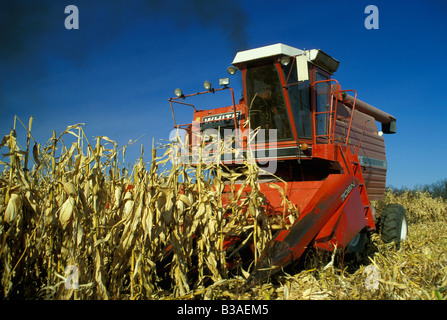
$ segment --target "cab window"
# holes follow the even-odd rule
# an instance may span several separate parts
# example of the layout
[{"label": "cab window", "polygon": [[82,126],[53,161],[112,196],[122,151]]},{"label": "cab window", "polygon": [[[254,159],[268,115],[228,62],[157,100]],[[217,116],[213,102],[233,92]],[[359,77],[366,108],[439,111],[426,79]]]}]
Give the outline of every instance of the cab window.
[{"label": "cab window", "polygon": [[295,64],[290,63],[283,67],[285,79],[288,79],[287,83],[291,85],[287,86],[289,98],[297,132],[299,138],[312,138],[312,115],[310,99],[310,80],[304,81],[298,83],[297,70],[296,70]]},{"label": "cab window", "polygon": [[[262,129],[266,129],[265,138],[268,139],[268,129],[277,129],[277,140],[287,140],[292,139],[292,133],[290,128],[290,124],[284,99],[282,88],[277,69],[274,65],[269,64],[263,66],[253,67],[246,69],[245,81],[247,96],[247,104],[249,109],[250,125],[253,130],[258,128]],[[258,137],[262,138],[262,134]]]}]

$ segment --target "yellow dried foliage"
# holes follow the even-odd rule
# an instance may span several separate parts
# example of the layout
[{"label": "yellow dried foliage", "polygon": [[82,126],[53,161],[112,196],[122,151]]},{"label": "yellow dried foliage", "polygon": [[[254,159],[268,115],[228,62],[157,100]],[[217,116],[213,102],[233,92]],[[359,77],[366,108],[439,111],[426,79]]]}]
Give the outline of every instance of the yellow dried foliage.
[{"label": "yellow dried foliage", "polygon": [[[379,212],[386,203],[402,203],[407,211],[410,222],[408,238],[399,251],[391,250],[375,236],[373,242],[377,248],[370,261],[378,271],[377,289],[366,289],[366,265],[350,273],[338,262],[293,274],[281,273],[276,282],[244,290],[243,283],[250,270],[240,269],[240,274],[230,278],[225,267],[226,257],[222,249],[224,236],[246,232],[254,243],[255,254],[258,258],[272,235],[267,215],[261,210],[264,199],[258,184],[258,168],[248,162],[239,172],[224,170],[218,165],[178,166],[174,160],[179,148],[174,144],[151,148],[151,162],[145,162],[142,147],[140,159],[128,170],[124,167],[126,146],[119,148],[116,142],[107,137],[96,137],[94,147],[86,138],[82,124],[69,126],[59,137],[55,131],[45,145],[35,142],[32,151],[20,147],[14,129],[3,137],[0,147],[8,148],[9,163],[2,162],[3,170],[0,176],[0,297],[4,299],[21,298],[62,299],[358,299],[446,299],[447,275],[446,203],[439,199],[432,199],[426,194],[396,196],[388,191],[383,201],[374,204]],[[65,272],[72,265],[78,270],[78,287],[73,289],[68,281],[69,275]],[[225,208],[221,202],[225,178],[233,191]],[[238,183],[249,189],[248,193],[236,192],[233,183],[242,178]],[[284,197],[284,210],[293,212],[293,205]],[[66,135],[75,140],[70,146],[63,144]],[[26,160],[33,163],[32,170],[23,170]],[[32,139],[31,122],[26,128],[28,139]],[[191,281],[193,268],[195,281]]]},{"label": "yellow dried foliage", "polygon": [[393,192],[390,188],[385,194],[382,200],[374,202],[374,204],[379,212],[387,205],[392,203],[401,204],[404,208],[407,214],[410,223],[416,223],[432,221],[440,221],[447,222],[447,201],[440,197],[434,199],[427,190],[424,192],[420,190],[413,191],[407,190],[403,192]]}]

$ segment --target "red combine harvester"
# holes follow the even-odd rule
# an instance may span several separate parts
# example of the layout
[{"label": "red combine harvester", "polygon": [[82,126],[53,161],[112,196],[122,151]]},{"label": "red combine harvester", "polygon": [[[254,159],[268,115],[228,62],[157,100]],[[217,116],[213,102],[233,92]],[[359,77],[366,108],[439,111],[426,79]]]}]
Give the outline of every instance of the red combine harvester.
[{"label": "red combine harvester", "polygon": [[[301,50],[282,44],[274,45],[238,52],[228,71],[231,75],[240,70],[242,74],[243,96],[236,105],[233,91],[229,86],[228,78],[220,79],[221,89],[212,89],[210,82],[204,81],[205,91],[187,95],[176,89],[176,97],[169,99],[174,120],[174,127],[184,129],[189,150],[188,162],[198,161],[197,148],[204,143],[210,143],[216,136],[220,139],[231,133],[234,138],[233,148],[238,147],[242,156],[246,157],[248,150],[261,169],[259,179],[260,190],[265,196],[265,214],[282,217],[284,212],[283,199],[271,183],[283,187],[286,181],[285,196],[298,210],[299,216],[288,228],[277,230],[273,238],[257,261],[257,265],[249,280],[250,285],[261,281],[273,272],[298,261],[306,249],[329,251],[344,249],[354,251],[363,251],[371,233],[378,229],[375,213],[370,201],[381,199],[385,191],[387,167],[383,134],[396,133],[396,118],[358,99],[355,90],[344,90],[332,76],[339,66],[339,62],[321,50]],[[396,241],[397,246],[406,236],[408,223],[402,206],[392,205],[383,210],[380,221],[382,237],[386,242]],[[206,110],[197,110],[193,105],[183,102],[184,98],[230,89],[233,102],[231,106]],[[176,125],[173,103],[191,106],[194,111],[192,124]],[[221,162],[227,166],[235,168],[242,163],[233,154],[221,154]],[[238,247],[236,242],[243,242],[243,236],[226,240],[226,248]],[[382,123],[379,132],[376,122]]]}]

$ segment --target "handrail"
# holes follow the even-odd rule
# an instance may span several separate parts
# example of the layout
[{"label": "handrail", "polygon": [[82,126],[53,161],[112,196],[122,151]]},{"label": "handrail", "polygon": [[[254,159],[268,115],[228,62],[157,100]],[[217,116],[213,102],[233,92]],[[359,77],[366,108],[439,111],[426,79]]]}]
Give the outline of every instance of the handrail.
[{"label": "handrail", "polygon": [[355,90],[351,89],[347,90],[342,90],[340,91],[342,94],[350,91],[354,92],[354,97],[352,105],[352,109],[351,116],[349,123],[348,130],[345,141],[345,145],[349,144],[348,143],[351,129],[353,116],[354,116],[355,106],[357,98],[357,93]]},{"label": "handrail", "polygon": [[169,98],[169,103],[170,101],[172,116],[173,114],[174,125],[176,125],[174,112],[173,108],[172,103],[173,102],[184,105],[186,105],[190,106],[194,108],[194,112],[198,111],[197,110],[194,105],[185,103],[177,100],[182,99],[186,99],[184,98],[210,93],[214,93],[218,91],[227,90],[225,89],[230,89],[232,98],[232,105],[234,114],[235,128],[236,129],[238,128],[237,121],[237,114],[235,104],[234,92],[232,88],[228,86],[224,86],[226,87],[216,89],[212,88],[209,90],[204,91],[186,95],[183,95],[179,97],[175,97]]},{"label": "handrail", "polygon": [[331,118],[329,120],[329,126],[327,132],[329,133],[322,135],[317,135],[316,128],[315,126],[314,143],[315,145],[317,142],[317,137],[327,137],[329,141],[330,142],[334,142],[335,130],[335,117],[337,108],[336,104],[334,108],[334,95],[338,94],[341,91],[340,88],[339,82],[335,79],[325,79],[327,80],[322,80],[316,81],[311,84],[312,87],[319,83],[329,82],[335,82],[336,84],[336,90],[332,91],[332,86],[328,86],[331,93],[331,96],[330,109],[326,111],[314,111],[314,115],[323,114],[329,114]]},{"label": "handrail", "polygon": [[196,109],[194,105],[185,103],[183,102],[178,101],[174,101],[170,99],[169,100],[171,108],[171,112],[173,117],[174,125],[175,128],[176,124],[174,112],[173,108],[172,103],[173,102],[184,105],[186,105],[190,106],[194,108],[194,112],[196,112]]},{"label": "handrail", "polygon": [[183,95],[179,97],[175,97],[169,98],[171,109],[172,117],[173,115],[174,126],[176,126],[176,124],[174,112],[172,102],[184,105],[192,106],[194,108],[194,112],[198,111],[197,110],[194,105],[185,103],[177,100],[199,95],[203,94],[212,93],[228,89],[231,91],[232,100],[232,104],[234,116],[234,120],[236,137],[236,141],[240,141],[238,139],[238,133],[237,112],[235,103],[234,90],[230,87],[226,85],[222,88],[220,88],[216,89],[212,88],[208,90],[191,94],[185,95]]}]

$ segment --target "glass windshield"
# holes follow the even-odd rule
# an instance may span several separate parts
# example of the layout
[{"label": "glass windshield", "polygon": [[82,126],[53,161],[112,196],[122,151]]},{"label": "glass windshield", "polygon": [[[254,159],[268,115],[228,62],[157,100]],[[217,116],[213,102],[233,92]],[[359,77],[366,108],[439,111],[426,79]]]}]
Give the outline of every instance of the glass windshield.
[{"label": "glass windshield", "polygon": [[289,98],[296,127],[297,133],[299,138],[312,138],[312,116],[310,100],[310,82],[309,80],[298,83],[296,64],[289,63],[288,65],[283,67],[285,78],[289,77],[287,83],[293,85],[287,86]]},{"label": "glass windshield", "polygon": [[[250,124],[253,131],[257,128],[266,129],[277,129],[277,140],[286,140],[292,138],[289,121],[282,91],[282,88],[277,70],[274,65],[266,65],[253,68],[247,68],[245,80],[247,94],[247,102],[249,110]],[[266,131],[265,137],[268,138],[268,131]]]}]

